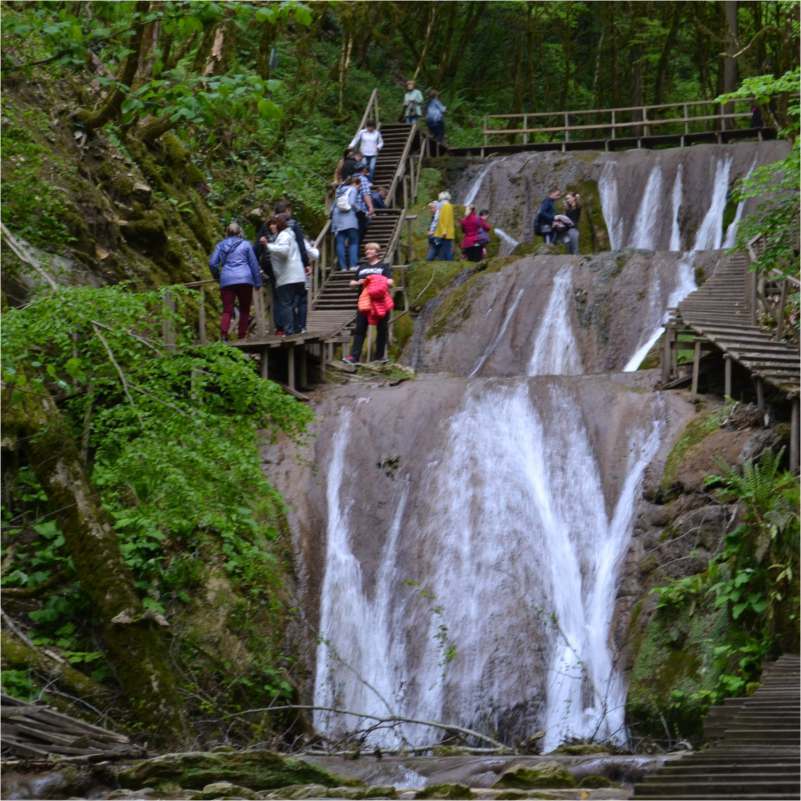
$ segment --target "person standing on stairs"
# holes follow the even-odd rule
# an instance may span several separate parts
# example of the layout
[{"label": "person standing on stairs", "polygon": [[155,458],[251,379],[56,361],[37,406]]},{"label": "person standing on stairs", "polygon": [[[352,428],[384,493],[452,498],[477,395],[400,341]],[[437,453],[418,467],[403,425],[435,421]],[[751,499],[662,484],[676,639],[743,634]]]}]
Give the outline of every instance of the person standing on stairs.
[{"label": "person standing on stairs", "polygon": [[454,211],[451,202],[450,192],[444,191],[438,195],[439,205],[437,225],[433,235],[435,249],[434,260],[452,261],[453,257],[453,245],[455,237]]},{"label": "person standing on stairs", "polygon": [[287,335],[303,333],[306,327],[307,305],[306,276],[295,235],[290,225],[290,217],[286,212],[273,217],[278,234],[274,242],[266,244],[270,254],[276,281],[276,286],[280,324],[280,330]]},{"label": "person standing on stairs", "polygon": [[403,114],[404,120],[408,125],[413,125],[421,115],[421,111],[423,100],[423,95],[416,87],[415,80],[408,80],[406,83],[406,90],[403,101]]},{"label": "person standing on stairs", "polygon": [[380,132],[377,128],[374,120],[367,120],[364,128],[359,131],[349,145],[349,148],[358,149],[364,158],[366,163],[369,168],[369,180],[372,182],[374,175],[376,163],[380,151],[383,147],[383,139]]},{"label": "person standing on stairs", "polygon": [[429,93],[429,99],[426,110],[426,123],[432,135],[439,144],[443,143],[445,132],[444,114],[447,109],[439,99],[438,91],[432,90]]},{"label": "person standing on stairs", "polygon": [[335,245],[339,270],[344,271],[355,267],[358,261],[359,225],[357,214],[357,197],[360,184],[358,179],[343,184],[336,191],[336,196],[331,208],[331,224],[332,232],[335,238]]},{"label": "person standing on stairs", "polygon": [[209,260],[209,265],[213,278],[219,281],[223,310],[220,322],[222,340],[227,342],[235,301],[239,306],[238,336],[243,340],[247,335],[250,318],[253,288],[259,289],[263,285],[258,262],[251,243],[243,238],[240,225],[233,221],[226,227],[226,238],[217,244]]},{"label": "person standing on stairs", "polygon": [[368,176],[369,168],[365,166],[353,177],[354,185],[357,186],[356,212],[358,221],[359,243],[365,242],[366,233],[370,220],[374,214],[374,209],[372,197],[372,185]]},{"label": "person standing on stairs", "polygon": [[388,335],[388,319],[393,303],[389,290],[393,283],[391,266],[381,260],[380,256],[381,250],[379,243],[371,242],[364,245],[366,261],[359,265],[355,278],[349,282],[352,287],[364,287],[358,302],[358,312],[351,351],[343,360],[349,364],[356,364],[360,361],[363,345],[370,325],[376,325],[377,329],[375,360],[383,364],[387,361],[385,354]]},{"label": "person standing on stairs", "polygon": [[292,230],[295,236],[302,262],[305,269],[309,268],[310,260],[306,252],[305,243],[305,236],[300,224],[293,216],[293,208],[291,202],[287,201],[279,201],[274,208],[274,217],[284,213],[288,215],[289,221],[288,225]]},{"label": "person standing on stairs", "polygon": [[258,232],[256,241],[253,247],[262,271],[262,275],[269,285],[274,327],[276,331],[280,329],[277,295],[275,280],[275,275],[273,271],[269,250],[266,245],[270,242],[274,242],[277,236],[277,229],[271,218],[265,219]]}]

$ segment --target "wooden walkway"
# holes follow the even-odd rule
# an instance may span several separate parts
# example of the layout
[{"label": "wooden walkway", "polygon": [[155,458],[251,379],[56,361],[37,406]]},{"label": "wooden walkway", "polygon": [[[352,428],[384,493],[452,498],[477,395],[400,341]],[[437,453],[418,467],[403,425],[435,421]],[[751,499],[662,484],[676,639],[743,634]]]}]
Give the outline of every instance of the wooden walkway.
[{"label": "wooden walkway", "polygon": [[799,799],[801,784],[799,768],[799,704],[801,700],[799,693],[799,656],[787,654],[765,668],[760,687],[752,696],[728,699],[720,706],[712,708],[704,724],[707,748],[670,762],[635,786],[634,797],[638,799],[732,799]]},{"label": "wooden walkway", "polygon": [[690,332],[693,336],[692,395],[698,395],[701,377],[702,357],[706,354],[723,358],[724,396],[732,397],[735,365],[739,365],[741,374],[748,376],[753,382],[758,407],[764,410],[768,392],[778,404],[791,404],[790,468],[797,471],[799,464],[799,388],[801,377],[798,347],[776,338],[775,333],[757,325],[757,305],[756,276],[750,269],[750,258],[742,252],[729,256],[704,285],[682,301],[667,326],[662,357],[662,378],[665,385],[678,376],[677,356],[679,335]]}]

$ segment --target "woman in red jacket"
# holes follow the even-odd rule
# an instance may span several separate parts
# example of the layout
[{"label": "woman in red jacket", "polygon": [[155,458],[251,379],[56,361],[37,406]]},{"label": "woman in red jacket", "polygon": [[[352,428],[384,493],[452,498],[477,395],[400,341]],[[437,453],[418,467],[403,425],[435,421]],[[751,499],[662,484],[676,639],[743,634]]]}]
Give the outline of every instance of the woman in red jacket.
[{"label": "woman in red jacket", "polygon": [[463,257],[473,262],[477,262],[481,260],[482,256],[483,246],[481,235],[482,231],[490,231],[491,227],[487,221],[476,213],[475,206],[470,206],[466,208],[466,216],[460,222],[464,235],[461,245]]}]

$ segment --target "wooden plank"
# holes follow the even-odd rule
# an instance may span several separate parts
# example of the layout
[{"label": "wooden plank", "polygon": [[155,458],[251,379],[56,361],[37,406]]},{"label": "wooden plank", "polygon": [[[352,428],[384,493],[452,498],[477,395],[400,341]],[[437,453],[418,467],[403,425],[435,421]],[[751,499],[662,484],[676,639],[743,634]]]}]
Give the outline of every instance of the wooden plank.
[{"label": "wooden plank", "polygon": [[791,419],[789,466],[792,472],[798,472],[799,468],[799,398],[795,397],[792,402]]},{"label": "wooden plank", "polygon": [[698,397],[698,390],[700,366],[701,350],[701,340],[696,338],[694,345],[694,352],[692,374],[691,396]]}]

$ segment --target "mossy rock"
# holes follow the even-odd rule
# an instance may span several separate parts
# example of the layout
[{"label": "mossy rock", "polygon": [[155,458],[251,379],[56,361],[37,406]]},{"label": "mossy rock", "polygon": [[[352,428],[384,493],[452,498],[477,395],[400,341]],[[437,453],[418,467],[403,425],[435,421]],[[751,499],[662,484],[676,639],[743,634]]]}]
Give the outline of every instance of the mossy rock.
[{"label": "mossy rock", "polygon": [[406,277],[408,297],[409,301],[415,308],[419,308],[442,292],[465,268],[464,263],[456,261],[446,262],[430,261],[419,261],[413,263],[408,270]]},{"label": "mossy rock", "polygon": [[554,753],[560,754],[573,755],[609,754],[609,747],[601,743],[585,742],[573,742],[571,743],[565,743],[559,746]]},{"label": "mossy rock", "polygon": [[497,788],[510,788],[525,789],[543,787],[547,788],[568,787],[576,787],[576,782],[574,778],[560,763],[553,761],[548,761],[532,765],[516,765],[505,771],[493,786]]},{"label": "mossy rock", "polygon": [[261,795],[261,797],[280,799],[315,799],[319,798],[346,799],[350,801],[361,801],[365,799],[393,799],[397,797],[397,791],[393,786],[351,787],[326,787],[316,784],[285,787],[276,791]]},{"label": "mossy rock", "polygon": [[138,762],[122,770],[119,775],[119,782],[124,787],[138,788],[168,782],[174,782],[185,788],[200,789],[211,783],[223,781],[257,790],[266,790],[300,784],[317,784],[325,787],[342,786],[364,786],[361,782],[349,780],[298,759],[285,757],[269,751],[228,752],[190,752],[164,755]]},{"label": "mossy rock", "polygon": [[660,485],[663,491],[668,491],[676,480],[683,461],[688,452],[695,446],[702,442],[704,438],[718,429],[726,415],[725,408],[698,416],[689,422],[680,436],[673,446],[666,460]]},{"label": "mossy rock", "polygon": [[415,794],[415,799],[471,799],[475,797],[467,785],[460,784],[442,783],[427,786]]},{"label": "mossy rock", "polygon": [[578,783],[578,787],[591,789],[615,787],[617,785],[605,776],[597,774],[591,774],[581,778]]},{"label": "mossy rock", "polygon": [[222,781],[209,784],[205,786],[199,791],[192,794],[193,801],[200,799],[258,799],[259,795],[254,791],[248,788],[239,786],[226,781]]}]

